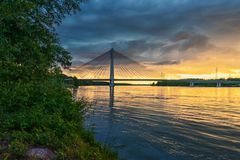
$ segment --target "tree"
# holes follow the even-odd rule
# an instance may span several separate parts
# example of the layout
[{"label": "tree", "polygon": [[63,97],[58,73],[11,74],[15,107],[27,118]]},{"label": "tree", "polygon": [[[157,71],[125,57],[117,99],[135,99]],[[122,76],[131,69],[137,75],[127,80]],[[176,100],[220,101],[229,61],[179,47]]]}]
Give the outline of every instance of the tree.
[{"label": "tree", "polygon": [[[79,10],[81,0],[0,0],[0,159],[26,159],[25,154],[27,149],[34,146],[44,146],[52,149],[57,153],[58,159],[115,159],[115,155],[107,151],[96,142],[91,135],[83,129],[81,112],[88,104],[84,101],[74,101],[70,93],[58,79],[61,67],[65,68],[69,66],[71,58],[69,53],[65,49],[60,46],[55,30],[55,26],[61,23],[66,14],[71,14]],[[3,142],[7,143],[7,147],[2,147]]]},{"label": "tree", "polygon": [[58,72],[60,66],[67,67],[71,64],[70,61],[71,57],[67,51],[59,45],[59,41],[55,32],[55,26],[61,23],[66,14],[71,14],[79,10],[81,0],[2,0],[0,3],[0,71],[0,80],[5,81],[18,81],[41,80],[45,79],[47,75]]}]

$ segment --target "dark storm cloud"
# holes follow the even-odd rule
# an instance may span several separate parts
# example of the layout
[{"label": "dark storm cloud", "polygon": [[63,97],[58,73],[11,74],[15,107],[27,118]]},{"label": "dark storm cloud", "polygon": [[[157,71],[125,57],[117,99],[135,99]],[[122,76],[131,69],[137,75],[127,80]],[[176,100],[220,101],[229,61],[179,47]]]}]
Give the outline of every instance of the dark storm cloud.
[{"label": "dark storm cloud", "polygon": [[178,33],[171,39],[174,43],[175,42],[182,40],[188,39],[191,35],[190,36],[189,32],[184,31],[186,32],[182,31]]},{"label": "dark storm cloud", "polygon": [[148,40],[140,39],[138,40],[129,40],[117,42],[112,43],[111,46],[114,48],[116,48],[126,54],[127,54],[127,56],[135,58],[139,58],[148,56],[150,56],[145,54],[150,53],[151,53],[155,51],[155,50],[160,48],[164,46],[165,45],[162,41],[152,40]]},{"label": "dark storm cloud", "polygon": [[180,64],[180,61],[174,60],[170,60],[168,61],[164,61],[152,63],[149,64],[151,65],[173,65]]},{"label": "dark storm cloud", "polygon": [[195,49],[193,50],[200,52],[198,51],[203,51],[211,48],[214,47],[209,41],[209,37],[206,37],[208,36],[197,33],[191,33],[184,31],[185,32],[180,32],[175,35],[172,39],[172,44],[168,46],[164,46],[162,49],[162,51],[167,52],[171,52],[172,50],[185,51],[189,50],[190,49]]},{"label": "dark storm cloud", "polygon": [[240,13],[239,9],[240,5],[240,0],[213,0],[209,1],[189,0],[120,0],[116,1],[112,0],[92,0],[82,6],[82,11],[75,15],[67,18],[64,22],[62,26],[57,29],[62,43],[72,54],[75,61],[81,60],[86,61],[108,50],[113,47],[122,52],[126,53],[127,55],[140,60],[157,61],[156,63],[165,64],[164,62],[181,61],[195,57],[203,51],[213,47],[211,34],[214,32],[220,33],[239,32],[237,28],[240,24]]}]

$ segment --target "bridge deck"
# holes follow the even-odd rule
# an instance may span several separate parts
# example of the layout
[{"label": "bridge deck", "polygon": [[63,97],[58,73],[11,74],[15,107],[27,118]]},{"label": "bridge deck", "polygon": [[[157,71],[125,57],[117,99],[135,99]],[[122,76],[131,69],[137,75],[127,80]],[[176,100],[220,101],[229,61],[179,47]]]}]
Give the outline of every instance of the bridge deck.
[{"label": "bridge deck", "polygon": [[[114,81],[161,81],[164,79],[114,79]],[[89,80],[94,81],[110,81],[110,79],[81,79],[79,80],[86,81],[91,81]]]},{"label": "bridge deck", "polygon": [[[158,79],[114,79],[114,81],[175,81],[180,82],[195,83],[216,83],[231,84],[240,84],[240,81],[235,81],[219,80],[174,80]],[[81,79],[79,80],[86,81],[110,81],[110,79]]]}]

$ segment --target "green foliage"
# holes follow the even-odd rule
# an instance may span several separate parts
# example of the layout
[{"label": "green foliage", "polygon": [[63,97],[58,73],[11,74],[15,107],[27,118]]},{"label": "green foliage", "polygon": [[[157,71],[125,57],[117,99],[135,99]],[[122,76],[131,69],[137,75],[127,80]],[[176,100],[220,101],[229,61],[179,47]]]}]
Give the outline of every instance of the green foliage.
[{"label": "green foliage", "polygon": [[14,80],[16,81],[38,79],[45,79],[49,72],[50,71],[55,72],[59,67],[59,65],[66,67],[70,65],[70,54],[60,46],[55,32],[54,31],[54,26],[60,23],[65,14],[69,14],[79,9],[80,1],[78,0],[66,0],[62,1],[52,0],[4,0],[0,2],[0,58],[0,68],[1,66],[0,74],[1,80]]},{"label": "green foliage", "polygon": [[87,104],[87,102],[81,101],[74,102],[70,93],[59,83],[48,81],[37,85],[34,83],[25,83],[21,84],[17,83],[3,83],[1,86],[0,93],[1,97],[0,104],[2,108],[0,131],[6,131],[1,133],[5,136],[1,137],[8,137],[11,141],[9,145],[9,148],[6,152],[16,156],[23,155],[26,150],[27,146],[45,146],[53,149],[58,152],[58,157],[74,159],[74,158],[85,159],[89,159],[95,157],[94,159],[110,159],[114,157],[112,153],[108,151],[95,142],[91,134],[82,129],[82,117],[80,112]]},{"label": "green foliage", "polygon": [[70,92],[63,86],[61,78],[61,67],[65,68],[70,65],[70,55],[65,49],[60,46],[54,27],[59,24],[65,16],[79,10],[80,0],[2,0],[0,3],[0,142],[8,142],[7,148],[0,146],[0,159],[25,159],[25,153],[28,148],[36,146],[40,146],[47,147],[55,151],[60,159],[115,159],[116,157],[113,153],[100,145],[96,142],[91,134],[83,129],[81,110],[88,105],[86,101],[74,101]]},{"label": "green foliage", "polygon": [[33,83],[16,84],[12,83],[3,83],[0,88],[0,94],[1,96],[0,105],[6,107],[2,107],[2,111],[0,125],[0,130],[6,132],[2,132],[3,137],[7,137],[11,140],[9,148],[5,153],[10,153],[15,156],[24,155],[27,147],[32,146],[45,146],[57,151],[58,157],[63,159],[71,157],[72,159],[76,158],[83,159],[90,159],[94,157],[94,159],[114,159],[115,156],[97,143],[95,141],[91,133],[85,131],[82,126],[82,116],[80,111],[89,104],[83,100],[79,101],[73,101],[71,93],[67,90],[64,87],[61,83],[52,81],[47,81],[44,83],[40,83],[37,85]]},{"label": "green foliage", "polygon": [[18,140],[16,140],[12,141],[9,145],[9,148],[10,152],[11,152],[18,156],[24,155],[27,150],[27,145]]}]

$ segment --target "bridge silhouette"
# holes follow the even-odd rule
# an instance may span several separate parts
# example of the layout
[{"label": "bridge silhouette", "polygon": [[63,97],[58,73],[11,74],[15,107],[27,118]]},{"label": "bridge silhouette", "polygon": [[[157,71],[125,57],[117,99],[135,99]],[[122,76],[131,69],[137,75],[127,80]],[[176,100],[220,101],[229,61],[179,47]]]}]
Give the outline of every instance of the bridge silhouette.
[{"label": "bridge silhouette", "polygon": [[[123,54],[118,52],[112,48],[112,49],[108,51],[88,62],[82,65],[77,68],[72,68],[73,71],[77,69],[77,73],[81,73],[81,74],[78,78],[83,81],[98,81],[111,82],[108,84],[112,87],[114,86],[116,81],[153,81],[151,82],[158,81],[166,81],[168,80],[162,78],[160,72],[157,72],[149,69],[145,66],[138,62],[128,57]],[[220,87],[224,84],[235,84],[240,85],[239,81],[214,80],[208,80],[187,79],[183,80],[176,80],[179,82],[183,82],[187,83],[192,87],[196,85],[194,84],[207,84],[211,83],[212,84],[216,84],[216,87]]]},{"label": "bridge silhouette", "polygon": [[114,86],[116,81],[159,81],[163,79],[155,72],[149,69],[145,66],[138,62],[128,57],[123,54],[118,52],[112,48],[112,49],[103,54],[84,64],[80,66],[80,72],[81,74],[79,78],[81,80],[107,81],[111,82],[110,83],[110,86]]}]

